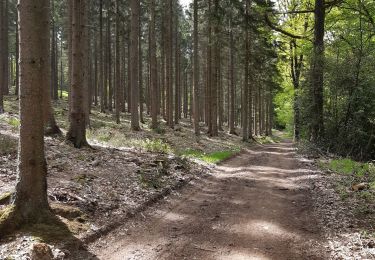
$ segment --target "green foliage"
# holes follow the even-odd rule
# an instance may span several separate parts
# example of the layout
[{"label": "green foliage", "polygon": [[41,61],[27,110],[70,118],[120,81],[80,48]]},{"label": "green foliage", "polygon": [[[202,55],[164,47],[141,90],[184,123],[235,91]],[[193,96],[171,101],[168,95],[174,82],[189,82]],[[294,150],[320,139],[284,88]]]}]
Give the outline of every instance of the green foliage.
[{"label": "green foliage", "polygon": [[[325,170],[333,171],[341,175],[341,178],[338,179],[334,186],[336,191],[340,196],[341,199],[345,200],[351,197],[354,197],[360,200],[364,203],[371,203],[375,202],[375,167],[373,163],[368,163],[358,162],[348,158],[341,159],[335,159],[328,161],[320,161],[319,166]],[[362,190],[353,192],[352,187],[360,183],[366,183],[366,188]],[[360,213],[365,213],[362,209]],[[366,205],[360,205],[362,206],[366,208]]]},{"label": "green foliage", "polygon": [[333,171],[343,174],[354,174],[359,177],[364,176],[365,173],[368,172],[369,166],[370,165],[362,163],[346,158],[344,159],[335,159],[330,161],[328,165],[328,168]]},{"label": "green foliage", "polygon": [[169,144],[160,139],[146,139],[143,144],[143,146],[147,151],[157,153],[164,153],[166,154],[171,152],[172,150]]},{"label": "green foliage", "polygon": [[184,156],[201,160],[208,163],[216,164],[224,160],[229,158],[235,154],[240,152],[240,148],[226,151],[220,151],[209,153],[205,153],[201,151],[189,149],[181,153],[182,156]]},{"label": "green foliage", "polygon": [[157,128],[153,129],[154,132],[160,135],[164,135],[166,132],[165,128],[163,128],[159,125]]},{"label": "green foliage", "polygon": [[11,125],[14,129],[18,129],[20,125],[20,120],[17,118],[11,117],[10,119],[9,117],[8,124]]}]

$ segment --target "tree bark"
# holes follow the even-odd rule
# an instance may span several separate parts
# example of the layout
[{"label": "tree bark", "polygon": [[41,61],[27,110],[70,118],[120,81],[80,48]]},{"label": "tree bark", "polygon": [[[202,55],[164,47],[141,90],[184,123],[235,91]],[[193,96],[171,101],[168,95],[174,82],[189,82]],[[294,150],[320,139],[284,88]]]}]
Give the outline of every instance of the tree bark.
[{"label": "tree bark", "polygon": [[98,83],[100,95],[100,102],[101,112],[105,112],[105,109],[104,98],[105,100],[104,93],[105,86],[104,81],[104,74],[103,76],[104,70],[104,66],[103,47],[103,0],[100,0],[99,5],[99,51],[98,49],[99,55],[99,83]]},{"label": "tree bark", "polygon": [[[242,117],[241,121],[242,125],[242,139],[244,142],[248,141],[249,137],[249,120],[248,122],[249,112],[248,106],[249,104],[249,54],[250,50],[249,41],[249,36],[248,21],[249,23],[248,14],[248,1],[250,0],[246,0],[245,7],[245,22],[246,20],[245,29],[245,76],[243,89],[242,102]],[[250,112],[250,117],[252,116]],[[251,123],[250,126],[251,128]]]},{"label": "tree bark", "polygon": [[198,0],[194,0],[194,21],[193,42],[194,40],[193,46],[194,50],[193,51],[193,122],[195,135],[199,136],[200,134],[199,123],[200,119],[199,106],[199,76],[200,78],[199,71],[199,50],[198,41],[199,43],[198,34]]},{"label": "tree bark", "polygon": [[84,78],[86,73],[84,64],[85,62],[85,57],[84,53],[86,41],[85,37],[85,26],[84,21],[86,9],[86,0],[74,0],[72,8],[73,12],[72,19],[72,73],[71,100],[70,125],[67,135],[67,140],[73,143],[76,148],[80,148],[88,145],[86,138],[86,105],[84,95],[87,95],[84,84]]},{"label": "tree bark", "polygon": [[120,33],[120,13],[119,0],[116,0],[116,24],[115,31],[116,29],[115,35],[116,33],[115,52],[115,72],[116,78],[115,82],[116,86],[116,121],[118,125],[120,122],[120,113],[123,106],[122,102],[123,100],[123,88],[121,85],[121,80],[120,75],[121,77],[120,64]]},{"label": "tree bark", "polygon": [[157,92],[158,94],[157,81],[157,67],[156,46],[155,23],[156,22],[155,17],[155,0],[151,0],[150,3],[150,25],[149,23],[150,29],[150,75],[151,93],[150,97],[151,105],[151,116],[152,120],[151,124],[151,128],[154,129],[158,127],[158,121],[157,117],[158,113],[158,97]]},{"label": "tree bark", "polygon": [[315,18],[314,31],[313,54],[313,58],[311,65],[311,80],[312,104],[311,115],[310,140],[315,143],[320,141],[324,135],[323,108],[323,94],[324,72],[324,48],[325,20],[325,0],[315,0],[315,7],[314,12]]},{"label": "tree bark", "polygon": [[133,131],[140,131],[139,118],[139,48],[139,26],[140,6],[140,2],[136,0],[130,0],[131,8],[131,54],[130,52],[131,58],[131,127]]},{"label": "tree bark", "polygon": [[50,35],[49,26],[49,0],[19,0],[20,52],[20,116],[21,124],[20,128],[18,177],[16,187],[16,191],[14,203],[17,213],[21,216],[22,222],[29,223],[41,221],[41,218],[44,211],[49,211],[49,207],[47,197],[47,170],[44,149],[44,130],[43,107],[46,90],[49,86],[50,65],[49,60],[49,39]]},{"label": "tree bark", "polygon": [[235,129],[235,90],[234,69],[234,44],[233,33],[232,22],[231,20],[230,39],[230,92],[230,96],[229,101],[230,105],[229,122],[229,133],[232,134],[236,134]]},{"label": "tree bark", "polygon": [[166,81],[167,93],[166,97],[167,117],[167,124],[170,128],[174,128],[173,111],[173,67],[172,63],[173,59],[173,48],[172,44],[173,40],[173,28],[172,24],[173,18],[173,0],[167,0],[167,16],[166,18],[167,22],[166,27],[166,37],[165,41],[166,53]]},{"label": "tree bark", "polygon": [[0,114],[4,112],[4,108],[3,99],[5,86],[4,85],[4,69],[3,58],[5,50],[4,45],[4,28],[3,30],[4,24],[4,2],[2,1],[0,1]]}]

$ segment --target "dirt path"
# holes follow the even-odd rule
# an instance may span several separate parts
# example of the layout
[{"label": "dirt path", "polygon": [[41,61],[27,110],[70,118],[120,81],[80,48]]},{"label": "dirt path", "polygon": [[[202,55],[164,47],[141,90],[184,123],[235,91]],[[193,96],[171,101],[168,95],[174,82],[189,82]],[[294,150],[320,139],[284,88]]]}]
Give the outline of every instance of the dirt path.
[{"label": "dirt path", "polygon": [[196,182],[183,189],[179,195],[175,195],[151,209],[93,245],[91,249],[99,259],[198,259],[228,259],[232,260],[243,259],[328,259],[323,250],[321,236],[312,212],[309,188],[306,181],[310,173],[308,169],[304,169],[294,156],[293,144],[286,142],[280,144],[260,146],[242,153],[219,166],[214,174],[203,181]]}]

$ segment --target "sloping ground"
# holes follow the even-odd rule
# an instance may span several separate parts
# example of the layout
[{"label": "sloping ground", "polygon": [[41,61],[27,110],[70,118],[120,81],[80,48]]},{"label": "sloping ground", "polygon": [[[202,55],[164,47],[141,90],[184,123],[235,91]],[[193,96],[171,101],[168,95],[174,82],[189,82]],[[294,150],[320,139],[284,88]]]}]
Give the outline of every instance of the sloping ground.
[{"label": "sloping ground", "polygon": [[[324,237],[319,228],[317,220],[313,213],[312,200],[307,180],[315,175],[296,160],[292,144],[284,142],[276,145],[259,146],[251,150],[246,150],[238,156],[229,160],[217,168],[213,175],[202,182],[195,182],[176,196],[152,209],[108,236],[102,238],[92,246],[90,252],[98,259],[253,259],[328,259],[327,249],[323,246],[325,242]],[[87,259],[86,255],[81,255],[81,259]]]}]

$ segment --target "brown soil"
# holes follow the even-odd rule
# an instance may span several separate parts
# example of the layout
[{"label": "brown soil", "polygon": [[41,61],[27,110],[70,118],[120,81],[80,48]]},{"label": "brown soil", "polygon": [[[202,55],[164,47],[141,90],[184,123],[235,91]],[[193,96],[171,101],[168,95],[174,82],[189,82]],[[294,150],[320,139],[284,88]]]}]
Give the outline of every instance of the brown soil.
[{"label": "brown soil", "polygon": [[[140,215],[109,235],[102,238],[91,246],[90,250],[99,259],[219,259],[329,259],[323,247],[324,241],[313,212],[310,189],[308,182],[311,172],[296,160],[293,144],[288,142],[256,147],[250,150],[245,150],[239,155],[218,166],[210,177],[190,184],[178,194],[176,194]],[[87,256],[81,255],[85,260]]]}]

